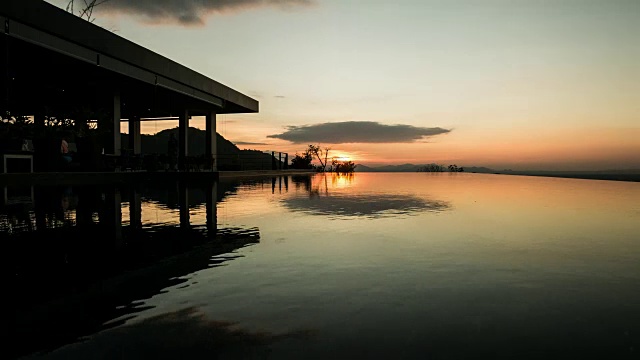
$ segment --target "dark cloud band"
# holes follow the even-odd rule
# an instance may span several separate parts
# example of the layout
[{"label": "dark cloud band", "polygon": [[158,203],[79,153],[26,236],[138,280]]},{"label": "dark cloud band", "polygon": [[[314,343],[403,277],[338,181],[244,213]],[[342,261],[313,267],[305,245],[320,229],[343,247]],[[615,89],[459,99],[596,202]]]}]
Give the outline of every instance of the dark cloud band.
[{"label": "dark cloud band", "polygon": [[143,17],[147,21],[160,23],[165,22],[169,22],[178,23],[184,25],[196,25],[203,24],[206,17],[214,13],[227,13],[261,7],[270,7],[285,8],[310,5],[314,4],[316,0],[110,0],[100,5],[100,10],[114,13],[135,15]]},{"label": "dark cloud band", "polygon": [[438,127],[418,127],[410,125],[387,125],[369,121],[351,121],[349,122],[339,122],[325,123],[303,126],[289,126],[284,133],[269,135],[268,138],[275,138],[289,141],[295,143],[313,143],[317,142],[334,144],[349,143],[405,143],[414,142],[423,138],[448,133],[452,130],[445,129]]}]

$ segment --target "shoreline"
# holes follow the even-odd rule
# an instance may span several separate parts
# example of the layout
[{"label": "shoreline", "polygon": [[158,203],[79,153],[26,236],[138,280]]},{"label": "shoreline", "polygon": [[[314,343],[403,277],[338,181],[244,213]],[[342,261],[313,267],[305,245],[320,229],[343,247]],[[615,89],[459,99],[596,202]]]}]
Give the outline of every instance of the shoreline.
[{"label": "shoreline", "polygon": [[209,182],[223,179],[252,177],[270,177],[314,174],[309,170],[290,170],[218,171],[184,172],[157,172],[135,171],[107,172],[63,172],[41,173],[18,173],[0,174],[0,186],[31,185],[72,185],[95,184],[121,184],[150,181],[161,183],[181,181],[192,182]]},{"label": "shoreline", "polygon": [[601,173],[595,172],[594,173],[568,172],[540,171],[542,172],[496,172],[496,174],[506,175],[527,176],[545,177],[564,178],[591,180],[617,181],[632,182],[640,182],[640,173],[609,173],[605,172]]}]

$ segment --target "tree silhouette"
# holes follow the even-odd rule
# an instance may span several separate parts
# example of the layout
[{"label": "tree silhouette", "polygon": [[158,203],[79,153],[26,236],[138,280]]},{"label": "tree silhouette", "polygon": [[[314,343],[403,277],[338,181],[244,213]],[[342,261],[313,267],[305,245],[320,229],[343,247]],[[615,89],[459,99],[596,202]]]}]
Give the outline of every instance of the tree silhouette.
[{"label": "tree silhouette", "polygon": [[338,160],[335,158],[333,158],[332,161],[331,171],[338,173],[342,173],[346,174],[354,172],[357,165],[351,161],[342,161]]},{"label": "tree silhouette", "polygon": [[[308,147],[307,152],[316,156],[317,157],[320,164],[319,170],[323,172],[327,171],[326,170],[328,155],[330,150],[331,150],[328,146],[323,149],[318,145],[314,145],[310,144]],[[324,160],[323,162],[323,158],[324,156]]]},{"label": "tree silhouette", "polygon": [[[81,5],[81,9],[77,13],[79,17],[84,18],[88,21],[91,22],[95,21],[95,17],[93,17],[93,12],[96,6],[98,6],[111,0],[83,0]],[[69,0],[65,10],[71,13],[75,13],[75,0]]]},{"label": "tree silhouette", "polygon": [[418,169],[418,172],[443,172],[446,170],[445,169],[444,165],[432,164],[428,164]]},{"label": "tree silhouette", "polygon": [[312,169],[313,167],[311,164],[313,157],[311,153],[307,150],[302,155],[298,153],[296,153],[291,162],[291,168],[296,169]]}]

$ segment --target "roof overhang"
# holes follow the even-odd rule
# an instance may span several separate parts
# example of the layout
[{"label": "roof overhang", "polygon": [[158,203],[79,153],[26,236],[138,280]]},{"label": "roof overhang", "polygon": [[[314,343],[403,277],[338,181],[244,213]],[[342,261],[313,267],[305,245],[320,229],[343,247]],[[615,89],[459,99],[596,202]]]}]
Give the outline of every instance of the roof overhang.
[{"label": "roof overhang", "polygon": [[217,113],[253,113],[259,111],[259,102],[180,64],[54,6],[41,0],[1,0],[0,5],[0,23],[6,35],[67,56],[140,82],[150,84],[186,96],[215,108]]}]

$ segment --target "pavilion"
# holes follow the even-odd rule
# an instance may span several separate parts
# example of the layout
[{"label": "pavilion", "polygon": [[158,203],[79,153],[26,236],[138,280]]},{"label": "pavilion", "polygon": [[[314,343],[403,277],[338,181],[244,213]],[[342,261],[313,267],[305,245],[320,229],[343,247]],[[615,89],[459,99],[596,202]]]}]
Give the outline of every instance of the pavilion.
[{"label": "pavilion", "polygon": [[1,0],[0,5],[0,24],[5,27],[0,39],[1,54],[0,59],[0,111],[33,116],[35,126],[44,126],[45,119],[83,109],[92,114],[81,120],[98,121],[98,127],[107,134],[104,143],[104,153],[119,156],[121,152],[121,121],[127,119],[129,127],[129,147],[136,155],[141,153],[140,121],[147,119],[174,118],[179,119],[178,162],[183,169],[187,158],[188,129],[190,116],[204,116],[206,120],[206,155],[211,161],[211,169],[215,169],[216,149],[216,114],[254,113],[259,111],[258,101],[152,51],[41,0]]}]

